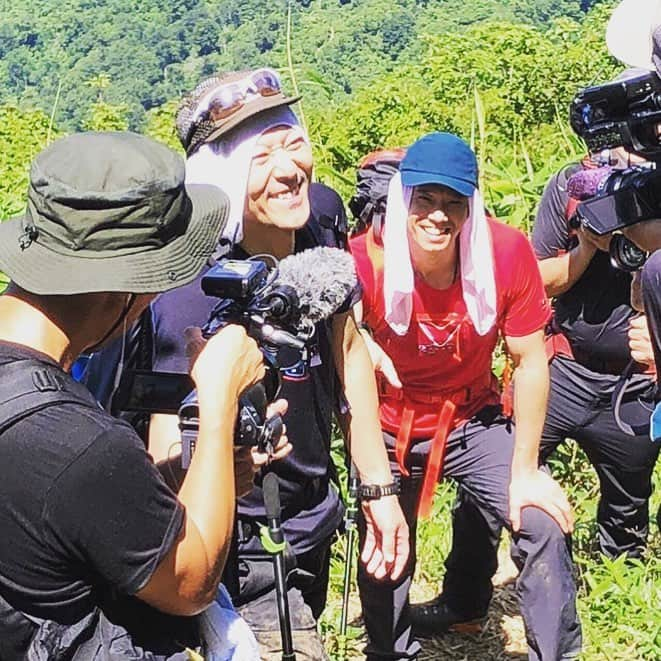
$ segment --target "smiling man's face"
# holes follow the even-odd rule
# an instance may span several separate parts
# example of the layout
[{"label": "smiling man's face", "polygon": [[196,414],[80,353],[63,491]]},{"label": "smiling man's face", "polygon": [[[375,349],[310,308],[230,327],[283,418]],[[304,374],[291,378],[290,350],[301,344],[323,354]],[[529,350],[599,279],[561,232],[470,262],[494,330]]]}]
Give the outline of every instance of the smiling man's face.
[{"label": "smiling man's face", "polygon": [[409,207],[408,226],[409,239],[421,250],[428,253],[444,251],[451,247],[456,240],[469,214],[469,205],[468,198],[448,187],[436,184],[424,184],[414,189]]},{"label": "smiling man's face", "polygon": [[281,229],[292,230],[298,229],[306,223],[310,215],[309,188],[313,165],[312,150],[297,127],[278,126],[266,131],[259,139],[251,162],[243,220],[247,223],[275,226]]}]

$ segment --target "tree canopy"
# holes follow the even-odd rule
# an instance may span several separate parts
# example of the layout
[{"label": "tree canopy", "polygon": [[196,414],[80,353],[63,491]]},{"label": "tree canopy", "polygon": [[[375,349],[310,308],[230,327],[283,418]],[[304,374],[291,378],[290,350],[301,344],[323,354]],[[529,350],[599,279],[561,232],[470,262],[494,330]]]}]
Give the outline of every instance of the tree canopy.
[{"label": "tree canopy", "polygon": [[462,30],[478,22],[496,19],[546,27],[558,16],[578,20],[596,0],[445,0],[277,0],[267,3],[260,0],[76,0],[63,3],[55,0],[32,0],[28,3],[0,0],[0,102],[12,103],[21,108],[38,108],[55,116],[58,125],[71,130],[88,126],[88,108],[100,100],[124,108],[127,124],[133,129],[144,127],[147,111],[179,96],[212,71],[241,69],[262,64],[285,69],[288,63],[287,42],[288,15],[291,11],[292,36],[290,53],[296,75],[303,80],[310,102],[324,103],[328,92],[343,99],[404,62],[414,62],[425,55],[423,36]]}]

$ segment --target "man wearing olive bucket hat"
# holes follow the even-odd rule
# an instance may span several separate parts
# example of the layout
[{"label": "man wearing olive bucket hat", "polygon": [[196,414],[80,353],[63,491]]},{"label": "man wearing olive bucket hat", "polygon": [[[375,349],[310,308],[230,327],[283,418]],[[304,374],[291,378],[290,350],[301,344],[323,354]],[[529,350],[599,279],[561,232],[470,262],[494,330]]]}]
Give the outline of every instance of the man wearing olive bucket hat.
[{"label": "man wearing olive bucket hat", "polygon": [[[0,223],[0,268],[10,277],[10,286],[0,300],[0,438],[3,457],[0,468],[0,658],[147,659],[188,659],[186,648],[204,643],[231,535],[235,496],[251,487],[253,465],[266,457],[233,454],[233,427],[239,393],[263,376],[262,354],[241,328],[229,325],[209,341],[192,367],[192,376],[198,388],[201,418],[197,450],[178,496],[169,490],[133,429],[102,411],[87,390],[66,373],[77,356],[123,332],[156,294],[192,281],[206,262],[227,219],[227,200],[217,187],[184,185],[184,163],[178,155],[148,138],[129,133],[81,133],[59,140],[39,154],[32,165],[25,215]],[[290,448],[283,438],[277,454],[282,457]],[[273,406],[284,413],[283,401]]]}]

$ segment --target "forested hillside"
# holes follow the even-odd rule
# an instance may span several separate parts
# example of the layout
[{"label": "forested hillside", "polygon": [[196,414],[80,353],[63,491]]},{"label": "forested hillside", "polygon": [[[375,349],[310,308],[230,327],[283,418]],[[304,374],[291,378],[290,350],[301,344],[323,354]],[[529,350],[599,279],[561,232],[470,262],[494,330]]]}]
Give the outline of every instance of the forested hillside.
[{"label": "forested hillside", "polygon": [[405,144],[425,130],[455,130],[473,142],[480,156],[487,200],[492,210],[512,223],[526,227],[543,184],[552,170],[582,149],[566,124],[567,106],[575,91],[586,84],[608,79],[619,67],[604,49],[603,30],[613,1],[581,0],[396,0],[261,2],[254,0],[71,0],[63,4],[48,0],[0,2],[0,219],[21,212],[27,181],[27,166],[33,155],[58,133],[81,129],[133,129],[146,132],[177,147],[172,114],[182,94],[211,72],[267,64],[281,70],[286,85],[303,93],[302,116],[307,125],[316,151],[318,177],[334,185],[346,198],[351,192],[355,162],[368,151],[379,146]]},{"label": "forested hillside", "polygon": [[68,129],[84,127],[89,120],[90,105],[100,98],[126,108],[128,123],[134,129],[144,125],[145,111],[178,96],[210,71],[241,68],[263,63],[282,68],[287,64],[286,37],[289,8],[292,27],[291,54],[298,77],[319,83],[342,98],[404,62],[414,61],[425,54],[422,35],[461,30],[479,21],[497,19],[546,27],[557,17],[579,19],[595,0],[346,0],[133,0],[0,0],[0,103],[13,103],[22,108],[38,107],[48,113],[57,104],[55,115],[57,124]]}]

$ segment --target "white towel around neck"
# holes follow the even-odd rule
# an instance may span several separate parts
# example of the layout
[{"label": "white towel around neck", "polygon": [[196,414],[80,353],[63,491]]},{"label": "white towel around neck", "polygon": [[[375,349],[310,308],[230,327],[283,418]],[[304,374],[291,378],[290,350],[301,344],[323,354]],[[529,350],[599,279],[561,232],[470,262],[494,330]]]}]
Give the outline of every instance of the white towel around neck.
[{"label": "white towel around neck", "polygon": [[[409,248],[407,228],[408,210],[413,189],[401,184],[401,176],[398,172],[392,179],[389,186],[384,234],[384,287],[385,319],[394,332],[401,336],[408,332],[413,309],[414,274]],[[463,298],[470,318],[478,334],[482,336],[487,334],[496,321],[496,293],[493,252],[490,233],[480,192],[477,188],[469,202],[469,216],[460,233],[460,261]]]}]

